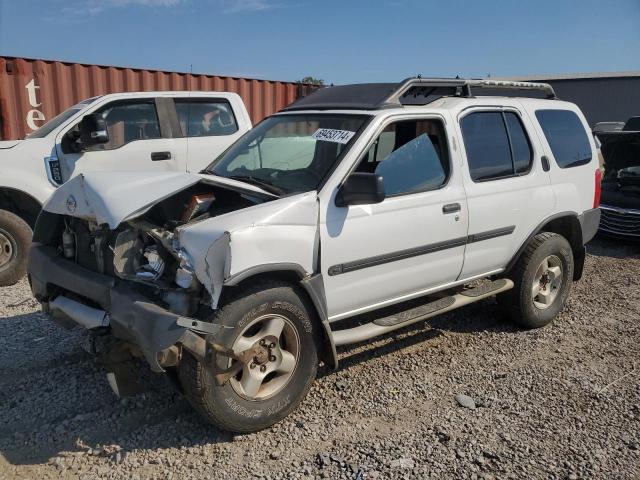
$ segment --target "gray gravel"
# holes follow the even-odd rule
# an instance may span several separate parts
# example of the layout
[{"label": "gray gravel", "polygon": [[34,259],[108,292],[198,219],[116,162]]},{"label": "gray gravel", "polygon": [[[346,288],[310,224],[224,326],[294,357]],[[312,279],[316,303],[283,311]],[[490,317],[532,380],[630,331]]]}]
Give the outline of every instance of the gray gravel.
[{"label": "gray gravel", "polygon": [[[113,396],[101,367],[82,349],[82,331],[65,331],[44,319],[31,299],[26,281],[0,292],[0,478],[230,478],[342,478],[346,479],[417,478],[521,479],[640,478],[640,246],[625,246],[599,239],[590,246],[584,280],[575,285],[566,309],[551,327],[533,331],[518,330],[500,318],[494,300],[485,301],[365,345],[341,351],[342,365],[338,372],[323,372],[300,409],[272,429],[251,435],[235,436],[207,427],[165,380],[143,368],[146,392],[120,401]],[[455,395],[469,396],[476,409],[461,407]]]}]

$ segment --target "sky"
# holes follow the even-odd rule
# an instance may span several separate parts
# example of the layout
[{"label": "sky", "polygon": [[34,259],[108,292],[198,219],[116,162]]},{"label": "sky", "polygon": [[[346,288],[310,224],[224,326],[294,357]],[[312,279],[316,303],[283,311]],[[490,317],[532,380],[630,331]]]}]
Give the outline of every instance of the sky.
[{"label": "sky", "polygon": [[456,77],[514,76],[640,70],[640,0],[488,0],[482,1],[434,0],[132,0],[0,0],[0,55],[4,55],[145,68],[294,81],[310,75],[335,84],[400,80],[412,75]]}]

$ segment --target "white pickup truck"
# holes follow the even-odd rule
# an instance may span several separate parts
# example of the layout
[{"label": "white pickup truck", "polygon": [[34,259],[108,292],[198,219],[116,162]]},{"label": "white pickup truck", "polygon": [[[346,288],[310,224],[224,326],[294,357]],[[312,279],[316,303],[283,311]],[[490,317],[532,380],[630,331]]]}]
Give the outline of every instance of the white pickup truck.
[{"label": "white pickup truck", "polygon": [[[223,429],[248,432],[269,426],[293,410],[311,387],[319,361],[337,366],[336,347],[357,343],[496,295],[508,318],[529,329],[549,324],[563,308],[573,283],[582,276],[586,244],[597,231],[599,220],[600,171],[595,142],[577,105],[557,100],[551,86],[542,84],[416,78],[396,84],[350,85],[321,89],[259,123],[200,174],[85,174],[72,179],[53,194],[37,221],[29,268],[33,293],[53,319],[67,326],[80,325],[101,336],[111,338],[130,354],[144,357],[155,371],[165,371],[178,379],[187,398],[203,416]],[[541,96],[546,98],[486,97],[487,89]]]},{"label": "white pickup truck", "polygon": [[12,285],[24,275],[33,226],[43,204],[58,186],[79,173],[103,171],[199,172],[230,145],[252,127],[249,115],[241,99],[237,94],[225,92],[137,92],[110,94],[88,99],[64,111],[23,140],[0,141],[0,286]]}]

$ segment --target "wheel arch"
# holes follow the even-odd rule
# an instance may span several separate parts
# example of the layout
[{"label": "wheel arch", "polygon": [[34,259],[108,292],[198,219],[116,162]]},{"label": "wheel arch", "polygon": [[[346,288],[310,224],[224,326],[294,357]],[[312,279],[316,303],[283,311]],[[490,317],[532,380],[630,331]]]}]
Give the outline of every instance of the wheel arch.
[{"label": "wheel arch", "polygon": [[313,320],[316,324],[320,333],[318,340],[321,342],[320,359],[332,368],[337,368],[338,364],[336,349],[328,320],[323,280],[321,274],[315,274],[309,275],[299,264],[270,264],[256,266],[232,276],[225,281],[220,302],[223,302],[230,289],[238,288],[267,279],[276,279],[289,284],[297,290],[305,302],[313,312]]},{"label": "wheel arch", "polygon": [[581,278],[584,266],[585,256],[585,250],[582,231],[582,225],[578,214],[574,212],[562,212],[549,217],[540,223],[529,235],[512,258],[505,269],[506,272],[510,271],[521,256],[527,246],[536,235],[542,232],[550,232],[558,234],[562,236],[568,241],[572,248],[574,260],[574,271],[573,280],[578,280]]},{"label": "wheel arch", "polygon": [[42,205],[36,198],[21,190],[9,187],[0,187],[0,210],[6,210],[16,215],[22,219],[30,226],[33,231],[37,217],[42,209]]}]

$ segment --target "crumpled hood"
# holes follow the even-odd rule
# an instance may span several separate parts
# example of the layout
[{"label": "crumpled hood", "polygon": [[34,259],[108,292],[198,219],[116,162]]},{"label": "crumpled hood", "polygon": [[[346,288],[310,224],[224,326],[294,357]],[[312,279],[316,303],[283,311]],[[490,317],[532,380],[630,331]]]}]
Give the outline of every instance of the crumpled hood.
[{"label": "crumpled hood", "polygon": [[8,141],[0,141],[0,150],[3,149],[8,149],[13,147],[17,145],[22,141],[20,140],[10,140]]},{"label": "crumpled hood", "polygon": [[78,175],[64,184],[56,190],[45,205],[44,210],[52,213],[67,215],[95,221],[99,224],[107,224],[113,230],[124,221],[134,218],[143,214],[153,206],[172,195],[201,181],[216,185],[231,187],[237,190],[258,193],[262,195],[275,196],[255,186],[231,179],[203,174],[152,172],[101,172],[97,171]]},{"label": "crumpled hood", "polygon": [[99,224],[108,224],[110,228],[114,229],[125,220],[141,214],[158,202],[183,189],[195,184],[202,179],[199,175],[184,173],[119,172],[91,172],[74,177],[56,190],[45,205],[44,210],[52,213],[72,216],[95,221]]}]

